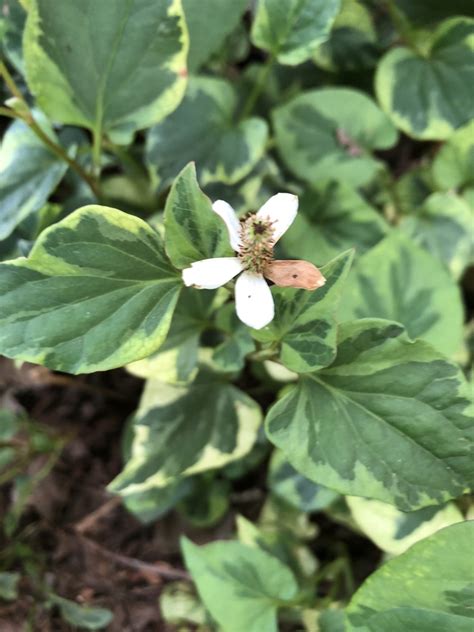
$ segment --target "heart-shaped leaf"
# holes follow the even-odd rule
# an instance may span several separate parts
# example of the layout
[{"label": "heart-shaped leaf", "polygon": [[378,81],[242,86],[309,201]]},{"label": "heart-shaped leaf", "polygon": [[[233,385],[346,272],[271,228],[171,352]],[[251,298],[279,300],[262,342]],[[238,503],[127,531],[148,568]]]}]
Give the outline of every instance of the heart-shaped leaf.
[{"label": "heart-shaped leaf", "polygon": [[236,542],[218,542],[199,547],[183,537],[182,548],[186,563],[196,583],[198,591],[208,610],[224,632],[277,632],[277,608],[283,606],[296,595],[297,587],[296,582],[292,572],[276,558],[262,550]]},{"label": "heart-shaped leaf", "polygon": [[446,268],[435,258],[399,231],[393,231],[390,235],[357,261],[348,282],[348,289],[341,304],[340,317],[349,320],[356,318],[375,317],[401,322],[412,338],[422,338],[450,357],[460,349],[463,333],[463,310],[459,289]]},{"label": "heart-shaped leaf", "polygon": [[92,129],[97,136],[103,131],[109,134],[129,134],[158,122],[175,109],[183,95],[186,83],[186,63],[188,39],[180,0],[110,0],[106,2],[66,0],[30,0],[24,42],[24,51],[28,84],[40,107],[53,119],[68,124],[83,126]]},{"label": "heart-shaped leaf", "polygon": [[212,209],[211,200],[200,190],[196,177],[195,165],[191,162],[181,172],[175,180],[167,199],[164,216],[164,222],[166,234],[166,247],[167,253],[174,265],[179,268],[184,268],[194,262],[208,258],[234,255],[229,243],[228,232],[223,221]]},{"label": "heart-shaped leaf", "polygon": [[252,117],[238,122],[236,118],[238,99],[237,94],[232,84],[222,79],[204,78],[191,78],[183,101],[177,110],[164,121],[150,130],[147,141],[147,158],[152,168],[156,169],[162,187],[166,186],[189,161],[195,161],[199,179],[203,185],[215,182],[232,184],[246,176],[262,157],[268,133],[268,126],[263,119]]},{"label": "heart-shaped leaf", "polygon": [[340,0],[259,0],[251,34],[252,40],[255,45],[267,51],[278,59],[281,64],[295,65],[306,61],[323,41],[328,37],[332,24],[340,8]]},{"label": "heart-shaped leaf", "polygon": [[474,461],[472,457],[473,426],[468,410],[467,385],[457,368],[423,341],[411,342],[400,325],[380,320],[364,319],[341,325],[336,359],[331,366],[318,373],[302,376],[270,410],[266,421],[267,433],[271,441],[284,452],[291,464],[306,477],[342,493],[373,498],[397,505],[403,512],[432,504],[439,504],[466,492],[474,483]]},{"label": "heart-shaped leaf", "polygon": [[370,181],[382,166],[370,153],[375,149],[385,149],[392,146],[397,140],[397,132],[388,118],[369,97],[361,92],[346,88],[326,88],[303,93],[273,111],[273,120],[275,128],[277,148],[282,160],[294,175],[311,183],[331,179],[342,180],[355,187],[363,185]]},{"label": "heart-shaped leaf", "polygon": [[362,254],[380,241],[388,231],[388,225],[379,213],[371,206],[351,187],[342,182],[331,182],[323,185],[316,190],[308,190],[301,198],[297,217],[291,228],[282,238],[282,245],[289,256],[314,261],[316,256],[320,261],[329,260],[341,252],[350,248],[355,248],[357,256]]},{"label": "heart-shaped leaf", "polygon": [[471,552],[474,535],[474,522],[467,521],[446,528],[416,544],[403,554],[387,562],[367,580],[355,594],[346,611],[347,632],[378,632],[382,630],[397,632],[419,631],[424,632],[470,632],[473,621],[474,578]]},{"label": "heart-shaped leaf", "polygon": [[378,99],[383,109],[387,112],[398,127],[412,137],[423,139],[444,139],[449,137],[455,129],[466,123],[474,117],[474,83],[472,79],[474,60],[474,20],[466,18],[455,18],[442,23],[423,46],[428,51],[424,54],[401,46],[389,51],[382,60],[377,69],[375,86]]}]

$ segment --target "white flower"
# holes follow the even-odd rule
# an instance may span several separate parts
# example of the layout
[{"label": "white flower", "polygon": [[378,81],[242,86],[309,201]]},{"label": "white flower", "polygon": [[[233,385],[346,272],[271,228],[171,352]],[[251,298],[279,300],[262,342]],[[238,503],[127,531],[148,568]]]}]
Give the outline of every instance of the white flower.
[{"label": "white flower", "polygon": [[[298,205],[298,196],[287,193],[279,193],[270,198],[256,213],[241,221],[227,202],[218,199],[213,205],[213,211],[219,215],[226,224],[230,243],[237,256],[207,259],[195,262],[181,272],[186,286],[192,286],[202,289],[215,289],[223,285],[238,275],[235,285],[236,312],[241,321],[252,328],[260,329],[269,323],[274,317],[274,304],[272,294],[264,276],[264,269],[273,261],[273,247],[290,226],[296,216]],[[324,284],[323,280],[318,282],[318,286]]]}]

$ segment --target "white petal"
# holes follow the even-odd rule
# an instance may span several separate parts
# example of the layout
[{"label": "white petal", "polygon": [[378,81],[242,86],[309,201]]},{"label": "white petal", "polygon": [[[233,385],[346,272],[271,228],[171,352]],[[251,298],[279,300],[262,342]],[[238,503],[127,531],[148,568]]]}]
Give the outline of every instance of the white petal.
[{"label": "white petal", "polygon": [[253,274],[249,272],[244,272],[237,280],[235,286],[235,291],[236,311],[240,320],[250,327],[256,329],[260,329],[269,323],[274,318],[274,304],[271,290],[261,274]]},{"label": "white petal", "polygon": [[228,203],[222,200],[217,200],[212,206],[214,212],[219,215],[226,225],[228,230],[230,244],[234,251],[238,251],[241,245],[240,234],[240,223],[234,210]]},{"label": "white petal", "polygon": [[273,238],[275,244],[289,227],[292,223],[296,216],[298,207],[298,196],[288,193],[278,193],[270,198],[257,212],[257,217],[262,218],[266,218],[272,222],[274,231]]},{"label": "white petal", "polygon": [[202,289],[215,289],[225,284],[238,274],[242,269],[242,265],[239,259],[235,257],[223,257],[203,260],[192,263],[190,267],[183,270],[182,275],[185,286],[193,286]]}]

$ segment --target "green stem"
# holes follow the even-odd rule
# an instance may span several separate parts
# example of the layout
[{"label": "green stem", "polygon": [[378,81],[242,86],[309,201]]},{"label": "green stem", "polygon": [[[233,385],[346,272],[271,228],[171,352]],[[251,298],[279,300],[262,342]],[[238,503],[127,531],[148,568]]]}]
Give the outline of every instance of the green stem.
[{"label": "green stem", "polygon": [[409,21],[404,14],[395,3],[394,0],[386,0],[386,6],[391,19],[397,31],[400,35],[404,43],[414,50],[416,53],[421,54],[417,44],[414,30]]},{"label": "green stem", "polygon": [[30,109],[29,106],[4,63],[0,61],[0,76],[3,76],[6,84],[12,95],[18,99],[25,107],[25,112],[17,112],[3,108],[0,109],[0,113],[11,118],[18,118],[24,121],[42,142],[54,153],[68,164],[89,186],[99,200],[101,196],[97,181],[84,170],[82,166],[67,154],[63,147],[51,139],[36,122]]},{"label": "green stem", "polygon": [[21,116],[13,110],[6,108],[0,107],[0,116],[3,116],[8,117],[14,119],[21,118]]},{"label": "green stem", "polygon": [[258,100],[266,85],[268,77],[273,65],[275,59],[274,55],[269,55],[264,65],[261,67],[260,72],[254,85],[242,109],[241,120],[243,120],[251,114]]},{"label": "green stem", "polygon": [[102,138],[102,129],[101,118],[98,118],[95,126],[93,132],[93,144],[92,151],[93,171],[96,178],[100,178],[101,166],[101,160]]},{"label": "green stem", "polygon": [[13,78],[9,72],[6,66],[3,62],[0,62],[0,74],[3,75],[6,84],[13,96],[17,98],[25,104],[25,100],[21,92],[17,86]]}]

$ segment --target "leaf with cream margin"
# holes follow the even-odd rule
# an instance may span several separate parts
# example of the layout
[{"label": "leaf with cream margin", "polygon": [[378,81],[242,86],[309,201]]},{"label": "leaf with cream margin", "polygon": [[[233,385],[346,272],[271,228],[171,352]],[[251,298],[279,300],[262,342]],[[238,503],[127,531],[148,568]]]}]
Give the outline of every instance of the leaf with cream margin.
[{"label": "leaf with cream margin", "polygon": [[474,571],[471,552],[474,539],[474,522],[466,521],[448,527],[417,543],[404,553],[386,563],[368,578],[356,592],[346,610],[346,632],[379,632],[383,630],[394,632],[470,632],[473,623]]},{"label": "leaf with cream margin", "polygon": [[421,338],[446,355],[451,356],[460,349],[463,337],[463,307],[459,289],[446,267],[437,258],[416,244],[400,230],[393,230],[387,237],[358,259],[348,279],[347,290],[341,302],[340,319],[351,320],[357,318],[382,318],[402,323],[411,338]]},{"label": "leaf with cream margin", "polygon": [[461,189],[470,186],[474,185],[474,120],[464,126],[456,130],[445,144],[441,148],[436,155],[431,168],[433,178],[436,186],[443,190]]},{"label": "leaf with cream margin", "polygon": [[355,247],[356,255],[360,256],[384,238],[390,227],[380,214],[354,189],[343,182],[330,181],[318,186],[318,189],[308,189],[300,199],[298,214],[290,230],[283,236],[281,243],[288,256],[312,261],[317,258],[321,261],[329,260],[345,250]]},{"label": "leaf with cream margin", "polygon": [[246,177],[263,156],[268,135],[268,125],[263,119],[256,117],[245,118],[239,121],[238,112],[239,96],[234,84],[221,78],[207,77],[191,77],[183,101],[174,113],[150,130],[147,137],[146,156],[150,168],[156,172],[161,188],[166,188],[189,161],[194,161],[197,166],[199,179],[202,185],[219,182],[233,184]]},{"label": "leaf with cream margin", "polygon": [[293,573],[276,558],[262,550],[236,542],[216,542],[199,547],[183,537],[182,548],[186,563],[196,584],[199,593],[206,607],[224,632],[277,632],[277,609],[293,599],[297,592],[297,585]]},{"label": "leaf with cream margin", "polygon": [[352,515],[356,523],[366,535],[370,539],[383,551],[392,555],[398,555],[402,553],[415,543],[450,525],[463,521],[463,516],[453,501],[442,506],[428,506],[413,512],[402,512],[392,505],[375,500],[370,500],[362,497],[348,496],[346,500]]},{"label": "leaf with cream margin", "polygon": [[316,182],[332,179],[343,181],[354,188],[368,184],[383,168],[383,164],[371,154],[378,149],[387,149],[394,145],[398,135],[396,129],[388,117],[369,96],[358,90],[337,87],[317,89],[301,93],[286,103],[275,108],[272,112],[277,150],[286,167],[297,177],[312,185]]},{"label": "leaf with cream margin", "polygon": [[252,42],[257,46],[267,51],[278,60],[281,64],[296,65],[308,60],[321,43],[325,41],[329,35],[331,27],[340,7],[340,0],[259,0],[256,11],[251,33]]},{"label": "leaf with cream margin", "polygon": [[0,353],[11,358],[42,364],[52,369],[75,373],[88,373],[118,367],[153,353],[165,339],[182,284],[179,277],[168,261],[159,235],[143,220],[109,207],[92,205],[84,207],[42,232],[27,258],[20,258],[0,264]]},{"label": "leaf with cream margin", "polygon": [[378,65],[375,80],[375,87],[378,100],[381,106],[398,128],[413,138],[428,140],[443,140],[449,138],[456,129],[469,122],[474,116],[474,84],[472,77],[474,62],[474,19],[458,17],[445,21],[435,30],[429,34],[429,39],[423,42],[423,51],[403,47],[396,47],[389,50]]},{"label": "leaf with cream margin", "polygon": [[40,107],[52,119],[60,122],[89,128],[98,135],[104,132],[119,140],[156,123],[174,110],[182,99],[186,84],[186,61],[188,49],[188,36],[180,0],[107,0],[107,2],[66,0],[30,0],[23,43],[27,82]]},{"label": "leaf with cream margin", "polygon": [[459,279],[467,267],[474,262],[474,210],[464,198],[453,193],[434,193],[427,198],[421,208],[415,213],[402,219],[399,227],[412,238],[414,242],[422,246],[449,269],[455,279]]},{"label": "leaf with cream margin", "polygon": [[339,328],[337,354],[333,364],[321,371],[301,376],[297,384],[286,387],[283,395],[269,410],[266,420],[267,436],[273,444],[280,448],[294,468],[309,479],[342,493],[376,499],[393,504],[403,511],[410,511],[426,506],[443,503],[468,491],[474,486],[474,467],[473,450],[474,430],[468,387],[460,369],[423,341],[411,342],[401,325],[373,318],[341,324]]},{"label": "leaf with cream margin", "polygon": [[[6,239],[22,221],[38,212],[44,205],[63,177],[68,167],[67,163],[50,151],[29,127],[22,121],[17,120],[10,125],[4,134],[0,151],[0,240]],[[57,142],[52,127],[44,116],[36,111],[35,119],[47,135]]]},{"label": "leaf with cream margin", "polygon": [[157,351],[150,356],[127,365],[127,369],[131,374],[144,379],[152,378],[170,384],[185,384],[193,381],[197,374],[200,337],[210,322],[211,314],[224,298],[220,292],[198,292],[193,289],[182,288],[166,339]]},{"label": "leaf with cream margin", "polygon": [[109,489],[124,496],[158,487],[163,487],[182,477],[221,467],[246,455],[251,449],[256,439],[262,416],[258,404],[240,390],[204,367],[198,374],[194,382],[187,386],[172,386],[151,379],[147,383],[138,410],[134,416],[132,425],[133,437],[131,445],[131,455],[123,470],[110,484]]}]

